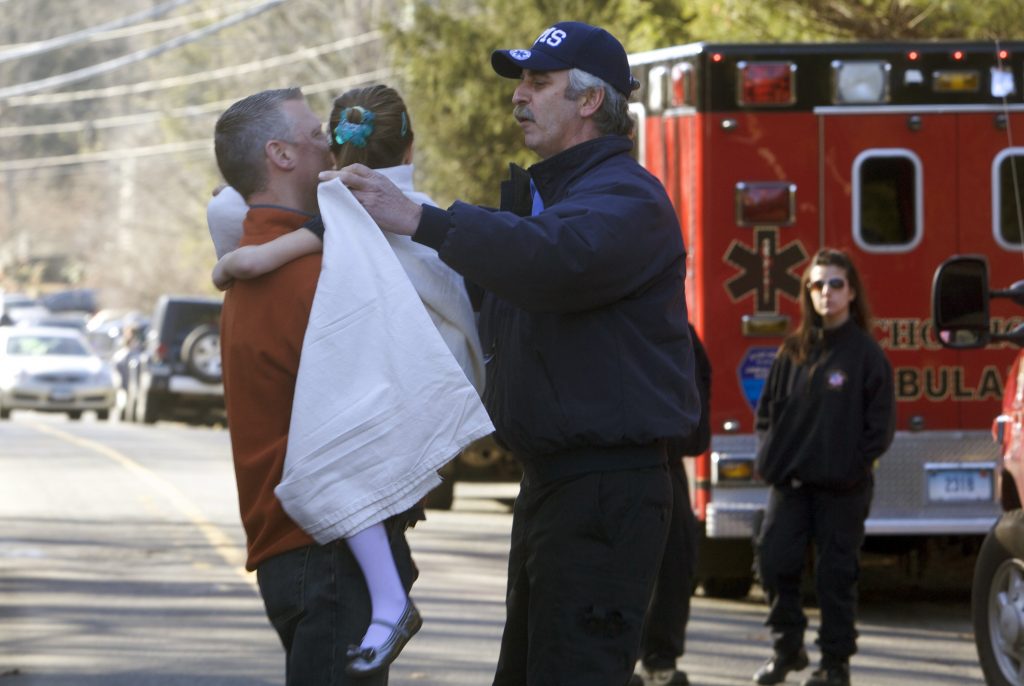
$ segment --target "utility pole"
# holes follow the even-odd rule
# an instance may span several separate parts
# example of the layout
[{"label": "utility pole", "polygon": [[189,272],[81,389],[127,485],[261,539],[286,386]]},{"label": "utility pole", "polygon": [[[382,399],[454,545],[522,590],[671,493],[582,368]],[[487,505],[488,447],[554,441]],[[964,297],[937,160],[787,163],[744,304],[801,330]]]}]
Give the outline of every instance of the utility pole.
[{"label": "utility pole", "polygon": [[6,215],[6,228],[0,241],[0,278],[5,282],[10,278],[7,272],[13,265],[24,261],[28,254],[29,246],[28,227],[19,225],[17,221],[18,211],[17,194],[15,186],[16,170],[7,170],[5,174],[6,200],[7,210]]}]

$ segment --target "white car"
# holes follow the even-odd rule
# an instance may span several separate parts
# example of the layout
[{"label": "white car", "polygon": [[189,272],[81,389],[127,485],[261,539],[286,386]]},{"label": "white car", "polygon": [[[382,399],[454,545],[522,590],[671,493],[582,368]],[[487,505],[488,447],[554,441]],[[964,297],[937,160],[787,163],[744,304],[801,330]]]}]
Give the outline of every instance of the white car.
[{"label": "white car", "polygon": [[119,382],[115,371],[94,352],[81,332],[66,327],[0,326],[0,419],[7,419],[13,409],[52,412],[65,412],[73,420],[79,419],[84,411],[95,411],[99,419],[107,419],[116,401],[116,393]]}]

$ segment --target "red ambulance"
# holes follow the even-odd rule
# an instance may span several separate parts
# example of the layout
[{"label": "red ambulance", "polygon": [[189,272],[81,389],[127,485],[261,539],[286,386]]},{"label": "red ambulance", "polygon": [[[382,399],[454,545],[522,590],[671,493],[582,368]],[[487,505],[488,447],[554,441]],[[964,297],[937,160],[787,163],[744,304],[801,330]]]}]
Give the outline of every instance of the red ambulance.
[{"label": "red ambulance", "polygon": [[[1024,187],[1024,42],[817,43],[813,44],[691,44],[631,55],[631,68],[643,85],[633,109],[638,122],[636,153],[642,164],[663,181],[676,207],[688,250],[687,296],[690,316],[710,355],[714,371],[711,408],[712,448],[693,462],[694,507],[703,525],[699,579],[709,596],[743,596],[751,588],[752,537],[768,495],[754,474],[754,410],[777,347],[799,321],[799,277],[816,250],[826,246],[848,250],[861,272],[875,319],[874,331],[893,365],[899,413],[896,440],[877,465],[874,501],[867,525],[868,545],[907,551],[980,540],[1000,514],[997,466],[1001,454],[988,435],[993,415],[997,415],[1015,353],[1011,346],[964,352],[941,346],[930,316],[932,275],[943,258],[953,253],[983,253],[995,282],[1012,282],[1022,269],[1021,192]],[[1009,331],[1022,319],[1009,303],[993,302],[992,330]]]}]

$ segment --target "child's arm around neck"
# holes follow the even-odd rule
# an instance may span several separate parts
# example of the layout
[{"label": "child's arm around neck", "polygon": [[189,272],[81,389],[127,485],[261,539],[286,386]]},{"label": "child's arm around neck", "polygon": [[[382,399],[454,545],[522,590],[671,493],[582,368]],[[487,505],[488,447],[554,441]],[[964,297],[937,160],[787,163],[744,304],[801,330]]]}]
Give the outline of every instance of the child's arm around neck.
[{"label": "child's arm around neck", "polygon": [[218,289],[225,290],[230,287],[234,279],[248,279],[257,277],[272,271],[298,257],[322,251],[322,238],[308,227],[302,227],[307,230],[300,229],[278,237],[264,244],[243,246],[224,255],[215,266],[212,274],[213,282]]}]

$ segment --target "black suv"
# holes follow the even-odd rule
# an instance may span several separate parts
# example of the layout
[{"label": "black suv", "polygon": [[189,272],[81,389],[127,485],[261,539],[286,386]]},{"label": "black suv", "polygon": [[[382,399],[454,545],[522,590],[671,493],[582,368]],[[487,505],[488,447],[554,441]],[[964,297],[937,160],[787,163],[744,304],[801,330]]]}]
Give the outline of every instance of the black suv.
[{"label": "black suv", "polygon": [[142,349],[129,364],[125,417],[129,421],[152,423],[160,419],[180,419],[191,422],[213,424],[224,419],[223,386],[221,382],[221,365],[219,323],[222,302],[220,298],[196,296],[165,296],[158,300]]}]

